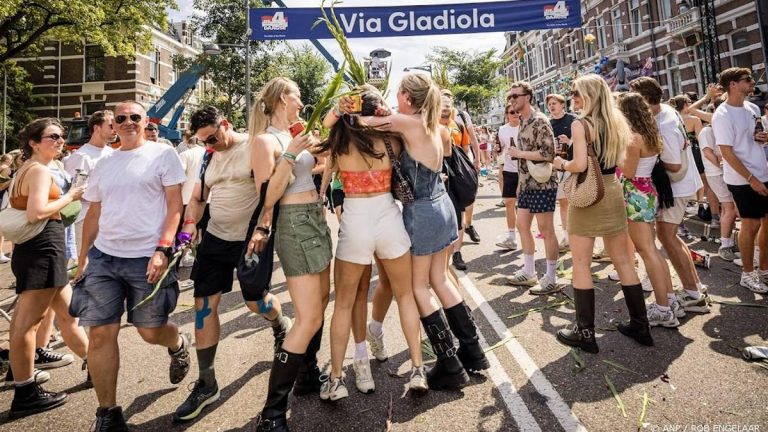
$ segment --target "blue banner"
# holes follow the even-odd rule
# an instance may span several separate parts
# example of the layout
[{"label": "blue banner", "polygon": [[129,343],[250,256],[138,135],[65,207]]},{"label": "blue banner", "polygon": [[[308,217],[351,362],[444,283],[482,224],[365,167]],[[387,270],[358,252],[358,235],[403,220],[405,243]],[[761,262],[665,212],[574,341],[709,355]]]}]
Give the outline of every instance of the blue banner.
[{"label": "blue banner", "polygon": [[[361,38],[475,33],[488,32],[522,31],[552,28],[572,28],[581,26],[580,0],[517,0],[500,2],[407,6],[366,7],[344,7],[334,8],[338,20],[348,38]],[[312,28],[322,13],[319,8],[251,8],[252,40],[328,39],[332,38],[324,23]]]}]

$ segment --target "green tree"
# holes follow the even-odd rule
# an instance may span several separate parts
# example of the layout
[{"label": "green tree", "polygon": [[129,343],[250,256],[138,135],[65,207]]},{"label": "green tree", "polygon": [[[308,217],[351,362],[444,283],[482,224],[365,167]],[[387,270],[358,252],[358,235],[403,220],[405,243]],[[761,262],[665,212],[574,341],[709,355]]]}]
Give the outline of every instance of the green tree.
[{"label": "green tree", "polygon": [[493,49],[486,51],[467,51],[456,50],[444,47],[436,47],[427,57],[428,61],[436,64],[443,86],[447,84],[449,89],[453,92],[456,101],[465,106],[470,113],[476,114],[484,110],[489,102],[498,95],[504,84],[504,78],[497,73],[502,64],[501,60],[497,58],[497,52]]},{"label": "green tree", "polygon": [[[27,107],[34,106],[39,98],[33,95],[33,86],[28,80],[28,75],[25,69],[18,66],[13,62],[5,62],[5,69],[0,68],[0,83],[2,83],[3,73],[7,69],[7,94],[8,98],[7,103],[7,116],[4,120],[0,114],[0,123],[4,125],[7,119],[7,124],[5,132],[7,133],[6,152],[19,147],[17,132],[37,116]],[[0,140],[4,131],[0,130]],[[0,97],[0,109],[2,106],[2,100]]]},{"label": "green tree", "polygon": [[313,47],[307,44],[304,44],[298,47],[288,45],[287,54],[283,74],[294,80],[297,84],[301,93],[303,101],[308,110],[307,117],[313,108],[322,97],[325,90],[328,84],[328,78],[331,71],[331,67],[327,61],[315,51]]},{"label": "green tree", "polygon": [[0,4],[0,63],[26,52],[35,52],[44,43],[51,40],[60,40],[66,43],[80,43],[83,39],[101,46],[108,56],[133,56],[138,51],[147,52],[151,47],[151,33],[148,29],[153,26],[165,29],[167,25],[166,7],[176,8],[174,0],[103,0],[94,2],[82,0],[3,0]]}]

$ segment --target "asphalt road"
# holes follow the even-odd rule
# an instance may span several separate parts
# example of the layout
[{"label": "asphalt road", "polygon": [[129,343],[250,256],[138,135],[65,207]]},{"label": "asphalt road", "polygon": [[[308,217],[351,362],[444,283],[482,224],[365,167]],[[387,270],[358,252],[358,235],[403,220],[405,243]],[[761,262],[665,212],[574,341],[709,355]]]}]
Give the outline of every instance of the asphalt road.
[{"label": "asphalt road", "polygon": [[[605,277],[612,268],[611,264],[592,264],[599,278],[596,284],[599,354],[580,353],[584,368],[576,372],[577,357],[555,340],[555,332],[574,318],[571,304],[556,306],[568,297],[541,298],[505,284],[503,280],[522,265],[521,251],[502,252],[494,245],[496,236],[505,231],[504,210],[496,207],[500,193],[494,181],[485,181],[476,206],[475,225],[483,240],[478,244],[469,243],[462,249],[470,270],[460,274],[463,292],[481,331],[492,366],[485,374],[473,377],[470,385],[459,392],[431,392],[419,398],[403,392],[406,378],[397,377],[410,367],[394,303],[385,322],[385,339],[391,358],[385,363],[371,362],[377,390],[369,396],[355,392],[352,368],[347,368],[350,397],[337,403],[321,402],[317,396],[291,397],[290,426],[294,431],[417,431],[635,431],[751,431],[768,429],[768,369],[743,361],[739,350],[746,345],[768,345],[768,300],[738,286],[739,268],[713,257],[711,269],[698,272],[714,300],[742,303],[738,305],[712,304],[711,314],[686,317],[680,329],[653,329],[655,347],[642,347],[611,329],[611,320],[628,318],[619,286]],[[118,397],[133,431],[234,431],[255,429],[253,421],[264,402],[272,354],[272,333],[266,322],[247,311],[237,288],[222,300],[222,329],[217,358],[217,376],[223,397],[194,423],[173,425],[170,415],[185,398],[196,376],[196,359],[191,374],[177,387],[168,382],[168,358],[165,349],[144,344],[131,326],[125,325],[120,335],[121,361]],[[13,392],[0,391],[0,431],[85,431],[92,425],[97,404],[94,392],[83,385],[85,377],[78,360],[70,366],[52,371],[52,378],[45,388],[71,393],[67,404],[55,410],[11,422],[6,420]],[[186,331],[193,332],[192,292],[186,287],[171,318]],[[293,309],[278,266],[275,291],[290,316]],[[329,360],[328,328],[333,306],[332,292],[320,358],[322,364]],[[715,253],[716,244],[693,240],[691,248]],[[7,340],[7,324],[1,323],[0,341]],[[545,264],[541,252],[537,257],[537,268],[543,273]],[[7,285],[8,271],[0,271],[3,286]],[[351,363],[354,348],[349,344],[347,363]],[[700,232],[701,225],[688,223],[692,230]],[[11,291],[2,289],[0,299],[7,298]],[[566,277],[570,254],[564,254],[565,265]],[[335,232],[335,217],[328,216]],[[745,307],[743,303],[753,303],[760,307]],[[549,305],[548,309],[523,312]],[[616,389],[616,399],[607,381]]]}]

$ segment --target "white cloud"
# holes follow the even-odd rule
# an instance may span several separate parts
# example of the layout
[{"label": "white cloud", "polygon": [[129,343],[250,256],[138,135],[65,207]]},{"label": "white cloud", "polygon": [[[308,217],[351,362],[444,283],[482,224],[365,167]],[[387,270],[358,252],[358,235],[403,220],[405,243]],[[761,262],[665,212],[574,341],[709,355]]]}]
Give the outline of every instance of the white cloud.
[{"label": "white cloud", "polygon": [[[419,66],[425,64],[427,55],[431,52],[434,47],[442,46],[464,51],[473,50],[483,51],[494,48],[501,54],[505,44],[503,33],[481,33],[469,35],[447,35],[404,37],[376,38],[357,38],[349,40],[349,44],[355,55],[359,58],[366,56],[374,49],[383,48],[391,52],[392,70],[391,83],[395,84],[399,82],[404,74],[403,69],[407,67]],[[290,7],[319,7],[319,0],[283,0]],[[338,60],[342,58],[337,45],[334,40],[321,40],[322,45]],[[364,0],[348,0],[341,4],[342,7],[371,6],[372,2]],[[462,3],[462,0],[419,0],[418,4],[441,4]],[[177,0],[181,11],[186,11],[186,15],[190,15],[192,0]],[[407,3],[400,0],[390,0],[386,2],[392,5]],[[389,102],[394,103],[394,92],[390,92]],[[184,17],[184,12],[179,12],[177,20]],[[488,2],[494,0],[473,0],[477,2]],[[310,43],[296,40],[292,43]]]}]

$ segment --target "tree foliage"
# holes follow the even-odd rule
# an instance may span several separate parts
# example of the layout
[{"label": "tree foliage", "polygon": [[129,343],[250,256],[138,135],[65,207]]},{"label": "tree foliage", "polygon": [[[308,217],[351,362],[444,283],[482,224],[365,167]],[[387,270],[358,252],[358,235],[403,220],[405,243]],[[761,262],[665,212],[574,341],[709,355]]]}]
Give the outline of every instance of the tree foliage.
[{"label": "tree foliage", "polygon": [[435,63],[441,85],[446,86],[453,92],[455,100],[461,105],[465,105],[468,111],[475,114],[485,109],[490,100],[497,96],[504,83],[504,78],[497,73],[503,62],[497,58],[497,52],[493,49],[486,51],[463,51],[437,46],[427,58],[430,62]]},{"label": "tree foliage", "polygon": [[[19,147],[17,132],[36,117],[29,109],[30,106],[34,106],[37,102],[38,97],[33,96],[33,86],[28,80],[28,73],[22,68],[11,62],[4,63],[8,74],[7,79],[8,88],[7,89],[7,135],[6,152]],[[5,124],[1,114],[0,116],[0,123]],[[3,75],[0,74],[0,83],[3,83],[2,79]],[[2,107],[2,99],[0,99],[0,110]],[[0,130],[0,138],[1,140],[3,130]],[[5,71],[0,67],[0,72]]]},{"label": "tree foliage", "polygon": [[154,26],[163,29],[167,28],[167,18],[166,7],[176,7],[174,0],[101,0],[96,2],[81,0],[2,0],[0,4],[0,63],[26,52],[36,52],[43,43],[52,40],[79,43],[83,40],[100,45],[108,56],[134,56],[137,50],[146,53],[151,47],[151,33],[148,28]]},{"label": "tree foliage", "polygon": [[329,63],[321,56],[308,43],[297,47],[288,45],[287,52],[285,56],[285,67],[282,74],[291,78],[297,83],[302,96],[302,101],[308,109],[308,111],[312,111],[322,97],[325,89],[329,83],[328,78],[331,71]]}]

